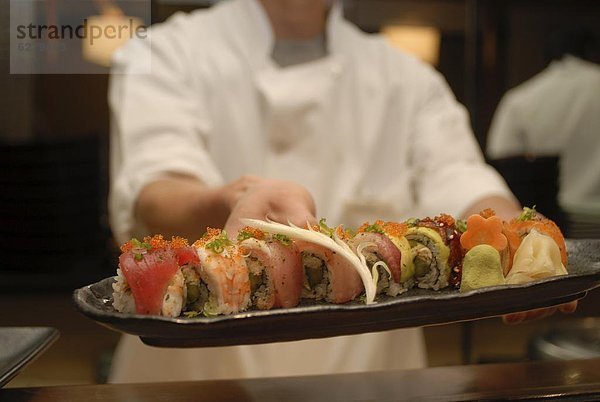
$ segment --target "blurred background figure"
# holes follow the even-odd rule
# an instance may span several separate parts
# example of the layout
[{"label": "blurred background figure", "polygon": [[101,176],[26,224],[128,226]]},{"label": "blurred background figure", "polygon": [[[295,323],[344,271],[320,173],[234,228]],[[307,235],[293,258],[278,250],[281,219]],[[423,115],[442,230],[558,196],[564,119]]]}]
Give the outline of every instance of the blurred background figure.
[{"label": "blurred background figure", "polygon": [[[600,73],[598,39],[589,30],[578,28],[559,31],[549,36],[545,50],[548,66],[537,75],[507,92],[499,104],[490,129],[487,148],[487,154],[502,171],[510,184],[512,178],[517,181],[512,172],[529,177],[529,183],[511,186],[523,202],[536,187],[545,187],[546,199],[539,200],[555,206],[542,208],[559,221],[563,220],[561,210],[566,212],[566,226],[569,237],[600,237]],[[558,197],[552,198],[558,188]]]}]

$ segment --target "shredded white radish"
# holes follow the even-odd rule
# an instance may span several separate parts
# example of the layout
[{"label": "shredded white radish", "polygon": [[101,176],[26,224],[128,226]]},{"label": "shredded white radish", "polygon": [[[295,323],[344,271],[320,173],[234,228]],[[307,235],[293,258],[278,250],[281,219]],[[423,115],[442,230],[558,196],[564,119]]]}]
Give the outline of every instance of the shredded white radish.
[{"label": "shredded white radish", "polygon": [[345,243],[334,234],[335,240],[326,235],[316,231],[309,225],[309,229],[300,228],[290,224],[290,226],[274,222],[268,222],[252,219],[239,219],[243,224],[263,231],[287,236],[293,239],[303,240],[309,242],[323,246],[337,253],[346,259],[350,263],[360,276],[364,286],[366,295],[366,304],[373,304],[376,294],[376,287],[368,267],[357,255],[353,253]]},{"label": "shredded white radish", "polygon": [[[392,274],[390,269],[384,261],[378,261],[372,266],[371,270],[374,284],[377,286],[379,279],[379,274],[377,268],[381,266],[388,274],[388,278],[392,278]],[[367,265],[366,258],[363,253],[364,249],[368,247],[376,247],[376,243],[367,241],[361,243],[357,246],[357,250],[356,252],[360,259],[363,264]]]},{"label": "shredded white radish", "polygon": [[242,241],[239,245],[242,249],[246,246],[247,255],[242,255],[247,258],[251,254],[252,250],[258,249],[265,253],[269,258],[272,257],[271,249],[268,246],[264,240],[260,240],[253,238],[249,238]]}]

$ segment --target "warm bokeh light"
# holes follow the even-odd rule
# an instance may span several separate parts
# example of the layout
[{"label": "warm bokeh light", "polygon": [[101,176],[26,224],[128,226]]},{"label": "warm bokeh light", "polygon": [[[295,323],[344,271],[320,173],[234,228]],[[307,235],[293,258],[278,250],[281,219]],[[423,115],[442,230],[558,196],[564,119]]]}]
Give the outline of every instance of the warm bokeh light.
[{"label": "warm bokeh light", "polygon": [[[82,40],[82,48],[83,57],[86,61],[110,68],[113,53],[120,47],[126,43],[143,24],[142,20],[138,18],[121,15],[108,14],[110,15],[103,15],[91,16],[87,18],[86,31],[86,39]],[[98,36],[93,36],[91,30],[92,28],[98,32],[103,32]]]},{"label": "warm bokeh light", "polygon": [[381,33],[390,40],[393,45],[418,57],[422,60],[432,65],[437,65],[439,58],[439,53],[441,37],[441,33],[437,28],[425,26],[391,24],[383,27]]}]

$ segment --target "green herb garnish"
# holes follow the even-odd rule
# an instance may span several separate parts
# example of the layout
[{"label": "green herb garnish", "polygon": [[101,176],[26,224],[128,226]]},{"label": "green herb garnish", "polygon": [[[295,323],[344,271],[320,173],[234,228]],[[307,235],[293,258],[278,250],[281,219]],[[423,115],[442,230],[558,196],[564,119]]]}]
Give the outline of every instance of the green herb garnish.
[{"label": "green herb garnish", "polygon": [[377,224],[371,224],[373,225],[369,225],[364,228],[364,232],[368,232],[381,234],[385,234],[384,230]]},{"label": "green herb garnish", "polygon": [[417,226],[420,222],[420,219],[416,218],[411,218],[407,220],[406,223],[409,227],[413,227]]},{"label": "green herb garnish", "polygon": [[333,237],[334,233],[334,228],[329,227],[326,222],[326,218],[322,218],[321,220],[320,218],[319,225],[320,231],[330,237]]},{"label": "green herb garnish", "polygon": [[226,231],[223,230],[219,236],[215,239],[205,245],[206,248],[218,254],[222,253],[227,246],[231,246],[232,244],[231,240],[227,237]]},{"label": "green herb garnish", "polygon": [[[143,259],[143,255],[147,250],[151,250],[152,248],[151,244],[144,242],[142,242],[135,238],[131,239],[132,250],[134,253],[134,257],[135,261],[139,262]],[[142,251],[138,253],[134,251]]]},{"label": "green herb garnish", "polygon": [[244,230],[240,231],[237,237],[238,242],[241,242],[250,238],[254,238],[254,235],[248,231]]},{"label": "green herb garnish", "polygon": [[289,246],[292,242],[291,238],[288,237],[288,236],[280,234],[274,234],[272,235],[273,239],[274,239],[278,241],[282,244],[286,246]]},{"label": "green herb garnish", "polygon": [[152,249],[152,248],[151,244],[144,242],[142,242],[135,238],[132,238],[131,243],[134,248],[142,248],[148,250]]},{"label": "green herb garnish", "polygon": [[456,220],[456,228],[459,232],[463,233],[467,231],[467,222],[466,220],[458,219],[460,220]]},{"label": "green herb garnish", "polygon": [[210,312],[206,310],[205,311],[204,309],[203,314],[206,317],[210,317],[208,318],[218,316],[218,313],[214,312]]},{"label": "green herb garnish", "polygon": [[198,311],[188,311],[183,313],[183,315],[187,318],[193,318],[197,317],[202,313]]},{"label": "green herb garnish", "polygon": [[532,208],[524,207],[522,212],[517,219],[517,221],[523,222],[534,219],[536,215],[536,206],[535,204]]}]

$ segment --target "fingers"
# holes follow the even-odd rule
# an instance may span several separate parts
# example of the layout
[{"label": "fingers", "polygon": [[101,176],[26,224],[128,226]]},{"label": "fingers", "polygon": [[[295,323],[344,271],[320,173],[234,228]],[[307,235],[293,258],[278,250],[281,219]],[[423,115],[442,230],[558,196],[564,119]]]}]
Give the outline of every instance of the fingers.
[{"label": "fingers", "polygon": [[550,308],[545,308],[532,310],[518,313],[510,314],[503,316],[503,320],[505,324],[512,325],[518,324],[527,321],[531,321],[540,319],[545,318],[552,315],[558,310],[555,306]]},{"label": "fingers", "polygon": [[239,219],[246,218],[259,219],[263,220],[267,218],[277,222],[285,224],[292,223],[298,226],[304,226],[308,223],[312,224],[316,223],[316,210],[314,201],[310,193],[303,187],[295,183],[281,180],[262,179],[252,176],[244,176],[233,183],[228,190],[233,194],[230,213],[225,226],[228,236],[233,239],[243,226]]},{"label": "fingers", "polygon": [[561,313],[568,314],[574,313],[576,310],[578,305],[578,301],[576,300],[559,306],[558,307],[558,308]]},{"label": "fingers", "polygon": [[536,320],[540,319],[545,318],[552,315],[557,311],[568,314],[575,312],[578,302],[574,301],[553,307],[530,310],[530,311],[514,313],[505,315],[502,318],[504,323],[509,325],[513,325],[528,321]]}]

